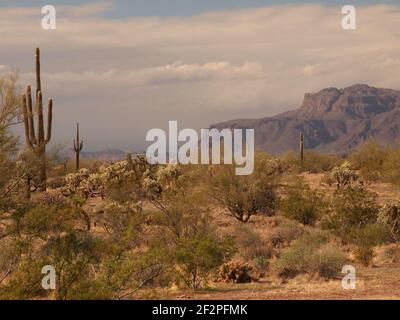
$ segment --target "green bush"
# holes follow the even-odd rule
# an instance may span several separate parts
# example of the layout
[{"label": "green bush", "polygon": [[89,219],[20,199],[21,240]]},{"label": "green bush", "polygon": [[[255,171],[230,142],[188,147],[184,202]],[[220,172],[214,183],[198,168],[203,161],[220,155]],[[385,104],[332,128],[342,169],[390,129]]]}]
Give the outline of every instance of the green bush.
[{"label": "green bush", "polygon": [[313,230],[298,238],[290,247],[283,249],[280,256],[274,265],[274,269],[281,277],[293,277],[301,273],[316,274],[325,278],[335,278],[340,272],[346,258],[339,248],[329,243],[330,241],[330,237],[328,233],[320,230]]},{"label": "green bush", "polygon": [[232,241],[225,241],[221,242],[217,240],[215,236],[209,235],[204,235],[201,237],[186,237],[179,240],[176,250],[176,260],[179,267],[178,270],[180,280],[184,283],[184,285],[192,289],[196,289],[207,284],[207,281],[210,274],[218,269],[221,265],[232,257],[234,251]]},{"label": "green bush", "polygon": [[256,269],[260,271],[264,271],[268,268],[269,264],[269,263],[268,259],[263,256],[259,256],[255,258],[254,258],[252,262]]},{"label": "green bush", "polygon": [[366,181],[377,181],[381,179],[383,165],[387,156],[387,151],[380,147],[378,143],[373,140],[369,140],[356,149],[349,157],[349,159],[351,162],[359,172],[361,177]]},{"label": "green bush", "polygon": [[325,205],[323,198],[317,191],[311,190],[309,186],[303,181],[299,179],[296,179],[293,185],[289,185],[287,188],[286,197],[281,203],[281,207],[286,217],[296,220],[304,225],[314,225],[321,213],[324,209]]},{"label": "green bush", "polygon": [[367,141],[358,148],[349,156],[349,160],[353,163],[355,168],[359,171],[360,175],[365,181],[374,182],[379,181],[392,183],[398,185],[400,184],[400,147],[385,147],[381,146],[374,140]]},{"label": "green bush", "polygon": [[306,269],[311,273],[315,273],[320,275],[321,277],[329,279],[330,278],[336,278],[341,271],[345,263],[346,259],[345,255],[338,247],[331,244],[324,245],[313,253],[307,263]]},{"label": "green bush", "polygon": [[356,246],[355,251],[355,256],[363,265],[368,266],[371,262],[373,258],[374,254],[373,248],[378,245],[382,244],[388,241],[390,236],[390,232],[387,226],[383,225],[379,223],[373,223],[363,226],[365,227],[359,228],[355,227],[350,234],[349,237],[350,242]]},{"label": "green bush", "polygon": [[377,195],[361,187],[347,187],[342,189],[338,189],[333,196],[328,215],[324,217],[323,226],[331,230],[345,241],[349,241],[349,237],[354,228],[360,228],[368,224],[376,222],[379,210],[379,206],[377,203]]}]

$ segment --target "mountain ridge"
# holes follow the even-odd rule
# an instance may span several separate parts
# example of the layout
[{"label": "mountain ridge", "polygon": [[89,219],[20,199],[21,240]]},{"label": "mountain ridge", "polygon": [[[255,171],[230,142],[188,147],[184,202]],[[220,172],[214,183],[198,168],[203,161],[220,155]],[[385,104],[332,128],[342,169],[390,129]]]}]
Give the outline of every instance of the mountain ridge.
[{"label": "mountain ridge", "polygon": [[383,145],[392,145],[400,143],[400,91],[391,89],[373,87],[366,84],[357,84],[341,89],[333,87],[323,89],[315,93],[306,93],[301,106],[297,109],[284,112],[271,117],[265,117],[258,119],[241,119],[231,120],[215,124],[209,127],[221,130],[225,128],[232,129],[255,129],[255,143],[257,149],[275,154],[291,151],[297,151],[299,135],[303,131],[306,148],[326,153],[345,154],[351,151],[369,138],[373,138]]}]

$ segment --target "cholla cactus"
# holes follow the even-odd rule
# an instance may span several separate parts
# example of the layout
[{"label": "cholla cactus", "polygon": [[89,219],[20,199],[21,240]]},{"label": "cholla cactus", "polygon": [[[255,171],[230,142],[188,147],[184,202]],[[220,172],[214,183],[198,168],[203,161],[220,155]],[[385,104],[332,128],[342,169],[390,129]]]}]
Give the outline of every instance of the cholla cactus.
[{"label": "cholla cactus", "polygon": [[390,229],[393,236],[396,237],[400,236],[400,197],[399,197],[393,202],[385,205],[381,207],[378,216],[378,221],[383,224],[389,226]]},{"label": "cholla cactus", "polygon": [[77,173],[68,174],[66,177],[66,185],[62,190],[65,195],[77,195],[85,199],[87,199],[93,195],[102,194],[103,188],[100,176],[96,173],[94,173],[89,170],[85,168],[81,168]]},{"label": "cholla cactus", "polygon": [[355,170],[351,169],[351,164],[349,161],[345,161],[339,166],[334,168],[331,173],[331,179],[335,181],[336,181],[338,190],[339,189],[351,185],[351,183],[360,181],[359,180],[359,176]]},{"label": "cholla cactus", "polygon": [[104,185],[111,184],[117,184],[126,181],[132,177],[133,175],[133,171],[129,169],[128,168],[128,164],[126,160],[122,161],[121,161],[113,163],[109,165],[104,165],[100,167],[99,172],[99,177],[101,181]]},{"label": "cholla cactus", "polygon": [[274,159],[269,159],[266,161],[266,165],[267,175],[271,176],[275,175],[279,175],[283,173],[285,170],[283,166],[282,162],[280,159],[272,158]]},{"label": "cholla cactus", "polygon": [[152,197],[156,197],[160,196],[163,191],[167,191],[173,184],[182,174],[181,166],[178,164],[169,164],[164,166],[159,166],[156,172],[154,173],[149,170],[145,171],[145,177],[143,182],[143,186],[147,194]]},{"label": "cholla cactus", "polygon": [[110,164],[102,165],[97,173],[84,168],[75,173],[66,176],[66,185],[63,189],[64,195],[77,195],[85,199],[97,195],[104,197],[107,191],[124,183],[131,183],[137,187],[135,190],[152,198],[160,196],[162,191],[168,190],[171,185],[181,176],[181,166],[174,164],[163,166],[153,166],[148,164],[143,157],[140,156],[131,161],[127,160],[120,161]]}]

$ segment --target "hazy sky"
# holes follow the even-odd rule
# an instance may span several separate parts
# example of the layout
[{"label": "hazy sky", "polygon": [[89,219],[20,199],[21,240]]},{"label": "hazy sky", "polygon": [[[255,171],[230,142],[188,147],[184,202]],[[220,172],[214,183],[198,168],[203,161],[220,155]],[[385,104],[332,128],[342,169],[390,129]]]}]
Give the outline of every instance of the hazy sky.
[{"label": "hazy sky", "polygon": [[[34,83],[34,48],[40,45],[42,52],[42,83],[45,99],[51,96],[55,99],[53,143],[71,143],[76,121],[80,122],[86,150],[94,150],[112,147],[127,150],[144,149],[146,132],[151,128],[167,126],[169,120],[178,120],[179,126],[199,129],[224,120],[268,116],[300,106],[305,92],[313,92],[329,86],[342,87],[358,83],[400,89],[400,1],[378,1],[326,1],[296,1],[182,0],[112,1],[98,2],[76,1],[2,1],[0,5],[0,72],[5,72],[11,68],[19,68],[21,84]],[[341,4],[354,3],[357,10],[357,31],[346,31],[341,28]],[[41,29],[41,4],[55,4],[57,11],[57,30],[48,31]]]}]

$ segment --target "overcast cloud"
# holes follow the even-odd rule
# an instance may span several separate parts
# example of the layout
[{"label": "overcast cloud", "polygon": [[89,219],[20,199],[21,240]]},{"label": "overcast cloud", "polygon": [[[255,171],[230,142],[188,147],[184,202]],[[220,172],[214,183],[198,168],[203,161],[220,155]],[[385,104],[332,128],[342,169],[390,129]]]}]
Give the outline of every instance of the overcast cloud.
[{"label": "overcast cloud", "polygon": [[374,86],[400,89],[400,5],[381,5],[357,6],[357,31],[341,30],[341,8],[337,6],[303,5],[279,5],[261,8],[207,12],[196,16],[156,17],[106,18],[104,14],[113,8],[111,1],[77,6],[57,6],[57,31],[41,30],[41,15],[39,7],[0,8],[0,73],[18,67],[22,84],[34,83],[34,48],[40,45],[42,53],[42,84],[45,97],[53,97],[55,101],[55,113],[53,143],[69,142],[73,138],[75,122],[79,120],[87,151],[111,147],[132,150],[143,150],[146,131],[156,127],[167,127],[169,120],[178,120],[180,127],[204,128],[215,122],[237,118],[252,118],[272,115],[301,106],[304,92],[313,92],[326,87],[343,87],[357,83],[366,83]]}]

